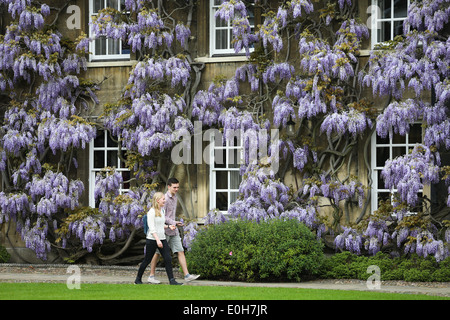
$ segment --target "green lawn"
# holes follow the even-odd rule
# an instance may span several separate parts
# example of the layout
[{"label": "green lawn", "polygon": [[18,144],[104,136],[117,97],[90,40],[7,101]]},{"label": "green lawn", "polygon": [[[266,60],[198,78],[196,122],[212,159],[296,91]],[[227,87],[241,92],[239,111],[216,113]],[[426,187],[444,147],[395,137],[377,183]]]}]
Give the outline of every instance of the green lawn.
[{"label": "green lawn", "polygon": [[450,300],[448,297],[443,297],[423,295],[402,294],[375,292],[332,290],[287,288],[257,287],[191,286],[147,285],[117,284],[81,284],[81,288],[69,290],[65,284],[61,283],[0,283],[0,300],[109,300],[229,300],[419,300],[430,299],[434,300],[441,299]]}]

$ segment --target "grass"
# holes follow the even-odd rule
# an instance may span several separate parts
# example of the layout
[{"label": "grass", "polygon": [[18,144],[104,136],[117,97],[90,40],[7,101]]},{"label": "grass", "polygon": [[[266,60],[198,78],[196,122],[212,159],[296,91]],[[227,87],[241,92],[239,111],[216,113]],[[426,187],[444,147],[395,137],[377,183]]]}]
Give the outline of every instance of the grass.
[{"label": "grass", "polygon": [[201,286],[185,286],[153,285],[111,284],[81,284],[81,288],[69,290],[65,284],[61,283],[0,283],[0,300],[450,300],[448,297],[422,295],[360,291],[328,290],[318,289],[251,287]]}]

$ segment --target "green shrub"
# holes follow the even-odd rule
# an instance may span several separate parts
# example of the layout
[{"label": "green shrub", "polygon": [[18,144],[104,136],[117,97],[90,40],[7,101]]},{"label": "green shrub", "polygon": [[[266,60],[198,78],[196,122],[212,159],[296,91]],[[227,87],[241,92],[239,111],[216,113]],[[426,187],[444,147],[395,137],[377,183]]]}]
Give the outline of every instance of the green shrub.
[{"label": "green shrub", "polygon": [[381,280],[429,281],[436,281],[445,282],[450,281],[450,257],[439,263],[432,257],[423,258],[415,255],[392,258],[388,255],[380,252],[371,257],[360,256],[347,252],[343,252],[334,255],[326,259],[322,266],[321,275],[322,278],[347,279],[354,279],[367,280],[372,273],[367,273],[367,270],[370,265],[377,265],[380,269]]},{"label": "green shrub", "polygon": [[259,223],[248,221],[231,221],[217,225],[211,225],[199,232],[192,244],[191,249],[187,254],[188,267],[190,271],[201,274],[203,278],[247,281],[255,281],[260,280],[267,281],[284,280],[288,279],[298,281],[302,278],[317,274],[323,259],[323,245],[305,225],[295,220],[283,220],[275,219]]},{"label": "green shrub", "polygon": [[6,248],[0,245],[0,263],[4,263],[8,262],[10,258],[10,254],[7,252]]}]

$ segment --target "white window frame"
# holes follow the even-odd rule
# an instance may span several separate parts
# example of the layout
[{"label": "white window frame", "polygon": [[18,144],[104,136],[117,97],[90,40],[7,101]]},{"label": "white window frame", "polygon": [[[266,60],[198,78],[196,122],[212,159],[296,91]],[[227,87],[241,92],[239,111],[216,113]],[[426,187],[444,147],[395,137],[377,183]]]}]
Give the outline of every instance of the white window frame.
[{"label": "white window frame", "polygon": [[[239,185],[242,180],[242,176],[240,174],[240,167],[243,156],[243,144],[242,137],[238,137],[239,142],[237,146],[232,146],[227,140],[225,146],[221,145],[216,145],[215,140],[216,138],[213,133],[211,136],[209,153],[210,165],[210,177],[209,181],[210,185],[210,192],[209,196],[210,210],[217,208],[216,197],[217,193],[227,193],[227,209],[229,208],[231,203],[233,203],[236,199],[232,200],[232,194],[238,196],[239,192]],[[224,150],[225,155],[225,159],[222,159],[226,167],[216,167],[215,150]],[[217,184],[218,174],[226,171],[227,175],[227,188],[216,188]],[[237,172],[239,177],[239,181],[236,188],[231,188],[232,172]],[[237,164],[230,163],[230,155],[234,155],[237,152]],[[225,215],[228,214],[228,210],[222,210],[218,208],[220,212]],[[216,139],[222,139],[222,135],[220,133],[220,137]],[[236,167],[229,167],[230,164]],[[232,162],[234,162],[233,158]]]},{"label": "white window frame", "polygon": [[[130,53],[110,54],[107,52],[106,54],[97,55],[95,45],[96,47],[96,40],[90,42],[89,49],[91,53],[89,56],[89,61],[108,60],[108,61],[113,60],[130,60]],[[92,17],[97,15],[98,13],[94,12],[94,1],[101,1],[104,3],[104,7],[107,7],[108,0],[89,0],[89,21],[92,22]],[[93,29],[91,25],[89,25],[89,36],[95,38],[95,33],[94,35]],[[106,50],[108,51],[109,45],[108,45],[110,41],[116,41],[113,39],[106,38]],[[114,8],[120,11],[121,2],[125,0],[117,0],[118,8]],[[122,52],[122,40],[119,41],[120,52]]]},{"label": "white window frame", "polygon": [[[210,56],[219,55],[240,55],[245,54],[245,49],[238,53],[235,52],[234,47],[231,43],[232,39],[231,40],[233,27],[231,21],[227,22],[227,26],[217,27],[216,26],[217,19],[221,21],[221,23],[225,23],[225,21],[219,18],[215,19],[215,13],[221,4],[215,4],[215,0],[209,0],[210,14]],[[228,44],[226,49],[216,49],[216,30],[226,30],[229,38]],[[255,26],[254,25],[250,25],[253,31]],[[250,48],[250,53],[255,49]]]},{"label": "white window frame", "polygon": [[[103,168],[98,167],[94,167],[94,152],[103,152],[104,159],[104,163],[108,165],[108,152],[117,151],[117,160],[116,158],[117,167],[115,167],[116,172],[120,172],[122,173],[126,172],[130,172],[128,168],[125,167],[125,163],[120,159],[118,146],[108,146],[108,135],[110,134],[108,130],[98,129],[98,131],[96,132],[103,131],[104,139],[104,146],[95,146],[94,140],[91,141],[89,145],[89,205],[93,208],[97,205],[94,197],[95,181],[96,176],[98,172],[102,171]],[[124,188],[123,183],[119,189],[119,193],[122,194],[126,193],[130,188]],[[124,150],[122,148],[122,153]]]},{"label": "white window frame", "polygon": [[[395,12],[395,0],[391,0],[391,18],[381,18],[381,10],[379,4],[379,0],[372,0],[371,10],[370,14],[371,30],[371,48],[373,49],[376,44],[380,43],[378,40],[378,32],[381,27],[383,22],[390,22],[390,39],[384,40],[386,41],[394,39],[394,22],[402,21],[406,20],[407,16],[394,18]],[[410,0],[407,0],[407,10],[410,5]]]},{"label": "white window frame", "polygon": [[[371,211],[372,213],[378,209],[378,203],[380,199],[378,197],[378,193],[391,193],[391,201],[394,195],[397,191],[397,189],[392,190],[385,188],[384,184],[384,180],[379,181],[378,177],[378,173],[384,168],[384,164],[382,165],[377,165],[377,148],[389,148],[389,159],[392,160],[393,158],[393,148],[404,148],[405,152],[404,154],[413,148],[419,142],[409,142],[409,133],[404,136],[405,141],[401,143],[393,143],[391,138],[389,138],[389,143],[377,143],[377,134],[375,130],[371,137],[371,176],[372,180],[371,195]],[[421,127],[421,139],[423,142],[423,132]],[[421,123],[414,123],[414,125],[421,125]],[[418,191],[424,193],[423,188]],[[410,130],[414,130],[412,126]]]}]

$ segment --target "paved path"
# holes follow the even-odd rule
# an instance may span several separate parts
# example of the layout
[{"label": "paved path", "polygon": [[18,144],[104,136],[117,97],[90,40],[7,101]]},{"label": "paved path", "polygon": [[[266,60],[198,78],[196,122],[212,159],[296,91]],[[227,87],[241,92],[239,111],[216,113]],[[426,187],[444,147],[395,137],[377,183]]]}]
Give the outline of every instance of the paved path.
[{"label": "paved path", "polygon": [[[46,267],[40,266],[21,265],[21,266],[0,264],[0,282],[55,282],[66,283],[68,279],[73,273],[67,270],[67,266],[61,266],[57,267],[51,266]],[[200,280],[201,279],[184,284],[196,286],[217,286],[274,287],[297,288],[320,289],[371,291],[368,287],[365,281],[355,280],[320,280],[295,283],[254,283]],[[81,283],[105,283],[128,284],[133,283],[137,269],[133,267],[113,267],[109,268],[80,266]],[[450,283],[413,283],[398,281],[382,281],[379,289],[371,289],[381,292],[387,292],[411,294],[422,294],[443,296],[450,297]],[[157,277],[163,284],[168,283],[168,281],[163,270],[158,270]],[[184,282],[178,273],[177,281]],[[145,281],[148,273],[147,271],[143,279]]]}]

